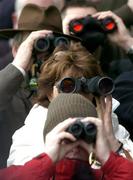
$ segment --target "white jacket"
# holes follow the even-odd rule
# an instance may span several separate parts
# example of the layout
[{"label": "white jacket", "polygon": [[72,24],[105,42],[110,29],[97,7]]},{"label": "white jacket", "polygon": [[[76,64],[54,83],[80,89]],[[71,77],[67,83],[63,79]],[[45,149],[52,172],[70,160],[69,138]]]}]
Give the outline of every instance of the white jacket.
[{"label": "white jacket", "polygon": [[[26,162],[30,160],[34,157],[44,152],[44,151],[43,130],[46,119],[47,113],[47,109],[39,105],[35,104],[31,110],[25,121],[25,125],[16,131],[13,136],[13,143],[10,150],[9,157],[7,161],[7,166],[16,165],[22,165],[26,163]],[[112,117],[112,119],[114,130],[115,135],[117,139],[118,139],[124,144],[124,148],[129,151],[131,156],[133,157],[133,143],[129,138],[129,134],[126,129],[122,126],[118,124],[118,120],[116,115],[113,112]]]}]

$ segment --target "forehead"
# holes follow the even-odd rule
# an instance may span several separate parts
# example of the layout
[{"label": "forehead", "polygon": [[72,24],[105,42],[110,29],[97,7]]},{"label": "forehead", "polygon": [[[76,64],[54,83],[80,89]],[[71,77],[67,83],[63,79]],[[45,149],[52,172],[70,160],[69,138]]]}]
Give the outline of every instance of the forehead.
[{"label": "forehead", "polygon": [[60,78],[63,79],[61,78],[69,77],[78,78],[83,77],[83,73],[77,69],[69,68],[70,69],[66,69]]},{"label": "forehead", "polygon": [[78,14],[76,15],[82,14],[82,16],[91,15],[97,12],[95,8],[93,7],[68,7],[70,8],[66,9],[65,16],[72,14]]},{"label": "forehead", "polygon": [[47,7],[54,4],[53,0],[25,0],[26,4],[30,3],[38,5],[38,6]]}]

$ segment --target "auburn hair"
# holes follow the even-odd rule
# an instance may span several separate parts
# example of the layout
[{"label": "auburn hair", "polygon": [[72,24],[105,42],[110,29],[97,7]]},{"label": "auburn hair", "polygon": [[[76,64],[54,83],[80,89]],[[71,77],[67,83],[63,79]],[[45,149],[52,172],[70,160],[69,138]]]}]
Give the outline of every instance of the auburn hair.
[{"label": "auburn hair", "polygon": [[67,76],[75,77],[80,77],[85,76],[83,77],[90,78],[99,75],[103,75],[103,74],[98,61],[95,59],[93,55],[88,52],[80,43],[71,43],[71,45],[67,48],[62,49],[64,48],[57,47],[47,61],[45,61],[41,69],[41,73],[39,78],[38,81],[38,90],[37,103],[47,107],[49,103],[48,96],[52,94],[53,90],[53,86],[54,86],[56,82],[63,78],[67,73]]}]

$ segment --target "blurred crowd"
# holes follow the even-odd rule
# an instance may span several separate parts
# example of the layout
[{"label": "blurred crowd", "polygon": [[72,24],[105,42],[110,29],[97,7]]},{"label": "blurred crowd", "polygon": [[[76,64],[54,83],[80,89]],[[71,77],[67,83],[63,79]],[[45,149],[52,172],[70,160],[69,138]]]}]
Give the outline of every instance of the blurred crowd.
[{"label": "blurred crowd", "polygon": [[[82,172],[72,175],[69,171],[74,171],[81,166],[75,161],[70,166],[73,170],[69,170],[69,160],[66,167],[62,164],[62,159],[71,157],[70,151],[80,146],[87,152],[87,156],[93,152],[97,161],[90,168],[101,169],[100,173],[94,172],[96,180],[100,177],[106,180],[132,179],[132,173],[128,171],[133,165],[132,161],[133,155],[133,85],[133,0],[27,0],[1,0],[0,3],[0,170],[0,180],[17,180],[39,179],[39,174],[43,173],[40,180],[51,178],[60,180],[60,168],[65,167],[64,170],[68,168],[68,176],[78,179],[84,179]],[[82,140],[83,134],[77,142],[75,136],[65,130],[76,121],[73,117],[87,117],[92,117],[80,120],[84,124],[90,122],[96,126],[97,134],[93,142],[95,146],[90,147],[91,143],[87,143]],[[91,110],[91,112],[80,110],[82,102],[85,108],[88,106]],[[57,177],[56,177],[52,162],[57,165],[56,169]],[[91,179],[93,175],[85,173],[87,179]],[[47,165],[43,166],[39,161],[46,161]],[[79,96],[74,94],[80,94],[84,96],[84,100]],[[83,163],[84,170],[89,167]],[[112,172],[107,174],[107,171],[112,168]],[[122,175],[116,179],[115,174]],[[93,77],[99,78],[94,81]],[[88,105],[86,98],[90,101]],[[116,168],[119,163],[121,167]],[[62,170],[61,174],[66,174]],[[9,178],[8,174],[13,174]]]}]

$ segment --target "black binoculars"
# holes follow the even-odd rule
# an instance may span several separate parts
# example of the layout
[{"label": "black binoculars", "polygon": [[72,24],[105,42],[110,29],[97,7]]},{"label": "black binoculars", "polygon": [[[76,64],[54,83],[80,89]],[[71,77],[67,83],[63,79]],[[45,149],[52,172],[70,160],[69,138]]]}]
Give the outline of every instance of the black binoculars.
[{"label": "black binoculars", "polygon": [[81,120],[83,118],[77,118],[77,121],[68,127],[66,131],[72,134],[75,138],[80,139],[81,139],[85,140],[88,144],[95,143],[96,139],[97,130],[95,125],[92,123],[82,123]]},{"label": "black binoculars", "polygon": [[106,38],[107,33],[109,33],[113,32],[116,28],[116,24],[113,19],[109,17],[102,20],[99,20],[88,15],[88,16],[79,19],[73,20],[69,23],[69,28],[70,34],[75,36],[81,39],[82,45],[86,47],[89,52],[93,53],[98,47],[104,45]]},{"label": "black binoculars", "polygon": [[52,35],[44,37],[45,38],[40,38],[35,40],[34,45],[34,50],[37,52],[45,52],[49,51],[52,52],[55,48],[57,46],[62,46],[60,45],[67,46],[71,43],[70,42],[69,39],[65,37],[61,36],[59,36],[52,34]]},{"label": "black binoculars", "polygon": [[115,87],[112,79],[108,77],[107,77],[96,76],[91,78],[87,78],[83,77],[79,78],[68,77],[64,78],[57,83],[57,85],[56,85],[59,91],[59,92],[66,93],[76,93],[80,92],[91,93],[95,95],[95,96],[99,96],[103,95],[105,96],[112,93]]},{"label": "black binoculars", "polygon": [[92,30],[99,31],[105,33],[109,33],[115,30],[116,28],[116,24],[114,20],[110,17],[104,18],[106,19],[99,20],[95,18],[91,17],[93,16],[88,15],[88,16],[79,19],[73,20],[69,23],[69,30],[71,33],[78,34],[85,32],[83,31],[88,31]]}]

